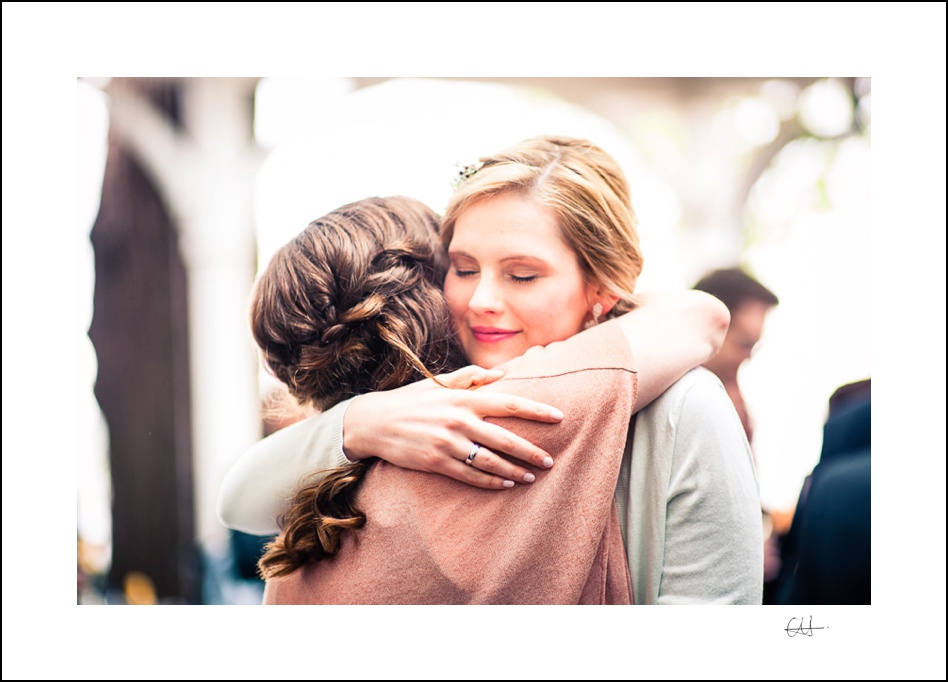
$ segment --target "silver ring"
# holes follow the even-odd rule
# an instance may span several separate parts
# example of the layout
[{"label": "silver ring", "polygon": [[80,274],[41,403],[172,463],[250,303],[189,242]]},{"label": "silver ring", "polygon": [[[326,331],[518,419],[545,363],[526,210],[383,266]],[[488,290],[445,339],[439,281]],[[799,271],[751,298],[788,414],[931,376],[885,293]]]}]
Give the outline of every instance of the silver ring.
[{"label": "silver ring", "polygon": [[471,451],[467,457],[465,463],[468,465],[473,465],[473,462],[478,452],[481,447],[481,445],[475,442],[473,446]]}]

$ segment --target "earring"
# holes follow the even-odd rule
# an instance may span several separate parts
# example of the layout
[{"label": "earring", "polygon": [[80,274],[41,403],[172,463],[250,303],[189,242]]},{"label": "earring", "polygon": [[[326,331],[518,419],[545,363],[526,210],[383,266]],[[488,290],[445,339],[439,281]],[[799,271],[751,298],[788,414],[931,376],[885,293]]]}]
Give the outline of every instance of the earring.
[{"label": "earring", "polygon": [[599,322],[599,318],[603,311],[603,307],[601,303],[598,302],[593,305],[592,312],[593,318],[585,323],[584,328],[588,329],[598,324]]}]

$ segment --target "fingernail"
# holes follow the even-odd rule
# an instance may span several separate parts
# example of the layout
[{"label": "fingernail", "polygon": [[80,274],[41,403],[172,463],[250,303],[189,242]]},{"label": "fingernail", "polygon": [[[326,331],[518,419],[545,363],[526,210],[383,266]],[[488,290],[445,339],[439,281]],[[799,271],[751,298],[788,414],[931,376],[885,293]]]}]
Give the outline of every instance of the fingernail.
[{"label": "fingernail", "polygon": [[564,418],[564,414],[558,409],[554,408],[551,411],[551,417],[554,419],[558,420],[562,420]]},{"label": "fingernail", "polygon": [[514,487],[515,483],[513,481],[509,480],[504,480],[503,483],[503,487],[507,488],[511,488]]},{"label": "fingernail", "polygon": [[547,468],[552,467],[554,462],[552,458],[548,456],[544,458],[543,463]]},{"label": "fingernail", "polygon": [[525,482],[530,483],[534,482],[536,478],[534,474],[533,474],[529,472],[525,474],[524,473],[523,479]]}]

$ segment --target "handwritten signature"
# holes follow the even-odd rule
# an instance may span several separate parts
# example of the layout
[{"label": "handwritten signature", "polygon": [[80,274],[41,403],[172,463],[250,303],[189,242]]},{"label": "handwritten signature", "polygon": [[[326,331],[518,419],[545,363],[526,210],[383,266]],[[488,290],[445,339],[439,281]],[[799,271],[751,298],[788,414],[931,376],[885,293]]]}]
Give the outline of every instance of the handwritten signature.
[{"label": "handwritten signature", "polygon": [[828,626],[820,627],[814,627],[812,624],[813,617],[809,616],[808,622],[803,617],[797,618],[798,617],[791,618],[785,630],[789,638],[800,635],[812,637],[814,630],[819,630],[828,629]]}]

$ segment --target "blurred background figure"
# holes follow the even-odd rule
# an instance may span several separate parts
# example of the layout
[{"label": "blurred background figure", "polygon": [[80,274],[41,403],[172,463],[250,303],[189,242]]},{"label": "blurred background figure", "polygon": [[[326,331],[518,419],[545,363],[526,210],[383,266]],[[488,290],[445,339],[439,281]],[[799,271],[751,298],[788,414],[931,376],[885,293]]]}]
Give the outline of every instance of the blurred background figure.
[{"label": "blurred background figure", "polygon": [[[751,356],[763,335],[765,321],[769,312],[779,303],[778,296],[740,267],[713,270],[703,276],[692,288],[712,294],[726,305],[731,315],[731,324],[721,349],[715,357],[705,364],[722,382],[738,414],[753,452],[753,424],[738,382],[738,371]],[[779,538],[787,530],[791,516],[762,509],[762,519],[764,527],[764,579],[765,585],[764,602],[769,603],[773,586],[781,567],[780,558]]]},{"label": "blurred background figure", "polygon": [[722,348],[705,366],[721,380],[739,415],[749,441],[752,445],[753,426],[738,383],[738,370],[751,356],[754,349],[762,337],[765,320],[771,309],[779,303],[777,296],[766,287],[742,269],[736,267],[712,271],[700,279],[692,288],[709,293],[722,301],[731,313],[731,324]]},{"label": "blurred background figure", "polygon": [[871,382],[867,379],[842,386],[831,397],[819,464],[805,480],[790,530],[781,541],[782,569],[776,582],[774,604],[871,604]]}]

